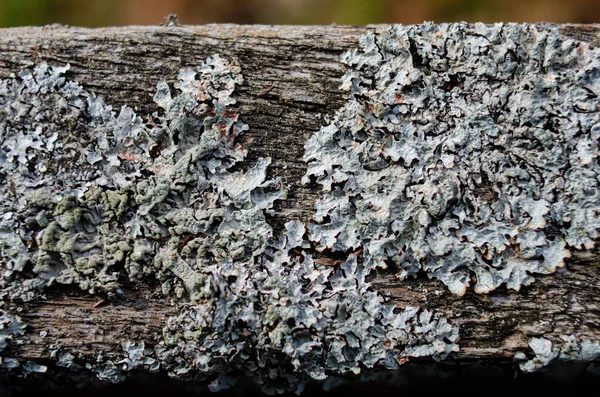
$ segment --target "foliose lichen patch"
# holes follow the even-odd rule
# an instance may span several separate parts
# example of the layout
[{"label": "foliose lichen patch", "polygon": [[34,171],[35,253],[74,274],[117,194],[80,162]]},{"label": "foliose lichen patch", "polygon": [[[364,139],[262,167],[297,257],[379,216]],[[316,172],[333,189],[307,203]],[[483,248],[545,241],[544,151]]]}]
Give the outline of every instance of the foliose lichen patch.
[{"label": "foliose lichen patch", "polygon": [[[40,297],[55,284],[72,284],[90,293],[118,294],[122,276],[134,282],[145,276],[159,279],[162,291],[180,310],[164,327],[164,340],[153,349],[146,348],[144,341],[124,341],[122,360],[106,359],[101,352],[93,362],[58,348],[53,353],[59,367],[95,373],[102,381],[119,382],[131,370],[164,371],[179,378],[213,379],[212,389],[226,387],[240,375],[250,376],[272,391],[300,389],[308,381],[373,367],[394,368],[411,357],[432,356],[439,359],[457,350],[458,330],[438,313],[408,307],[401,310],[385,304],[364,279],[370,270],[352,256],[340,266],[333,267],[315,262],[306,250],[305,225],[298,221],[287,222],[287,235],[276,242],[266,218],[275,200],[286,198],[278,179],[267,179],[268,158],[238,172],[247,152],[235,140],[248,127],[238,120],[231,93],[242,80],[239,67],[215,55],[195,70],[182,70],[174,87],[159,82],[154,100],[159,110],[143,119],[126,105],[117,113],[99,97],[63,77],[68,69],[42,64],[0,83],[0,194],[6,198],[0,205],[0,291],[3,301],[29,301]],[[39,372],[41,368],[29,366],[22,371]]]},{"label": "foliose lichen patch", "polygon": [[229,168],[244,158],[246,152],[233,140],[247,128],[230,107],[235,102],[229,95],[240,81],[239,69],[214,56],[196,70],[182,70],[174,88],[180,92],[174,98],[166,82],[159,83],[154,100],[161,109],[144,120],[126,105],[117,113],[100,98],[62,76],[68,67],[60,68],[42,64],[0,84],[0,177],[1,210],[0,241],[3,268],[0,283],[3,295],[12,299],[30,300],[51,284],[74,284],[91,293],[98,291],[117,292],[119,271],[124,267],[131,280],[150,274],[163,281],[164,293],[174,291],[179,298],[197,295],[202,280],[196,270],[206,261],[220,260],[224,256],[252,256],[269,238],[262,210],[270,208],[274,200],[285,196],[283,191],[272,192],[269,186],[278,181],[264,182],[269,159],[262,159],[247,172],[228,172]]},{"label": "foliose lichen patch", "polygon": [[42,64],[0,83],[0,194],[4,198],[0,204],[0,294],[3,300],[28,301],[42,295],[47,288],[57,284],[73,284],[89,292],[119,293],[119,277],[124,275],[134,281],[145,275],[160,279],[164,294],[178,300],[193,301],[201,295],[204,276],[197,270],[205,264],[225,259],[250,260],[261,252],[271,234],[262,210],[269,210],[274,200],[284,197],[286,192],[272,188],[278,180],[265,181],[269,159],[261,159],[247,171],[228,172],[230,168],[244,158],[246,152],[234,140],[247,129],[231,106],[235,101],[229,96],[242,80],[237,66],[215,56],[195,70],[182,70],[174,88],[179,92],[173,98],[166,82],[159,83],[154,100],[161,109],[144,120],[126,105],[117,113],[100,98],[63,77],[68,68]]},{"label": "foliose lichen patch", "polygon": [[186,376],[192,374],[222,374],[211,385],[214,391],[232,383],[232,374],[244,374],[262,384],[265,391],[278,392],[293,390],[300,392],[307,381],[325,379],[329,376],[351,372],[356,374],[366,368],[396,368],[410,357],[432,356],[436,359],[445,358],[451,351],[457,351],[458,330],[437,313],[410,307],[400,310],[385,304],[383,298],[370,289],[365,277],[370,271],[359,263],[353,254],[338,269],[316,263],[307,252],[297,250],[294,235],[300,222],[292,221],[285,225],[289,233],[276,244],[270,244],[256,263],[246,263],[229,260],[205,267],[207,299],[182,309],[178,316],[170,318],[164,331],[165,343],[156,349],[158,357],[175,376]]},{"label": "foliose lichen patch", "polygon": [[14,317],[3,311],[0,311],[0,353],[7,347],[9,341],[25,332],[25,326],[17,316]]},{"label": "foliose lichen patch", "polygon": [[527,356],[521,352],[515,353],[515,360],[520,361],[519,366],[522,371],[527,372],[534,372],[547,366],[555,360],[592,362],[600,356],[600,342],[587,339],[573,335],[561,335],[559,340],[554,342],[543,337],[539,338],[530,338],[529,345],[535,355],[527,361]]},{"label": "foliose lichen patch", "polygon": [[366,268],[397,266],[400,279],[422,271],[444,282],[453,293],[463,295],[472,281],[477,293],[487,293],[504,284],[515,290],[534,281],[533,275],[553,273],[574,250],[593,248],[600,228],[600,202],[598,150],[599,138],[600,50],[586,43],[564,38],[555,27],[509,24],[427,24],[411,26],[386,26],[360,38],[360,48],[344,53],[342,61],[351,67],[344,77],[342,87],[348,91],[348,101],[329,124],[313,135],[305,146],[308,170],[303,182],[314,180],[322,185],[323,195],[316,205],[315,223],[308,226],[310,238],[320,249],[345,252],[363,249]]}]

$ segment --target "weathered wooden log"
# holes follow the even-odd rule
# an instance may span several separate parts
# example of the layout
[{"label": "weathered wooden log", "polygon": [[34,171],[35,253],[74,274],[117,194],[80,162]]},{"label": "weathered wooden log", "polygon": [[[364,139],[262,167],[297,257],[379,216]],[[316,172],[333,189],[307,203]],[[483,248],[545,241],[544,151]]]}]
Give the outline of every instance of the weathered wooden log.
[{"label": "weathered wooden log", "polygon": [[[87,29],[54,25],[3,29],[0,39],[0,78],[9,79],[12,74],[45,62],[52,65],[71,65],[67,78],[80,84],[86,91],[95,93],[116,110],[125,105],[132,107],[141,115],[154,113],[158,107],[152,100],[161,79],[173,85],[180,69],[196,67],[215,54],[238,63],[244,80],[232,93],[239,118],[250,127],[237,141],[248,150],[244,165],[255,164],[260,158],[271,157],[267,177],[280,177],[287,190],[287,199],[275,201],[273,214],[266,216],[276,238],[283,235],[286,222],[294,218],[308,225],[313,221],[316,200],[321,197],[321,184],[300,182],[308,170],[304,157],[306,141],[348,102],[348,94],[339,87],[348,67],[339,60],[344,52],[358,48],[360,36],[381,27],[310,26],[304,27],[224,25]],[[600,259],[592,244],[577,250],[571,246],[572,257],[553,274],[535,276],[536,281],[516,291],[501,285],[488,293],[476,293],[470,288],[462,295],[450,292],[444,283],[420,270],[415,277],[398,278],[399,269],[393,263],[386,269],[376,268],[368,277],[373,289],[399,308],[414,307],[438,311],[459,329],[458,349],[446,358],[455,362],[489,361],[510,363],[517,352],[531,356],[530,342],[536,338],[551,340],[557,347],[561,336],[574,336],[577,341],[600,341]],[[23,334],[8,340],[2,356],[54,367],[59,353],[91,358],[102,352],[104,358],[116,362],[123,358],[122,342],[143,341],[150,350],[163,339],[163,330],[169,317],[176,317],[179,310],[162,291],[160,283],[147,275],[131,282],[122,268],[118,281],[120,293],[107,295],[102,289],[92,294],[75,286],[51,285],[27,302],[5,296],[3,310],[27,324]],[[600,42],[600,27],[588,25],[537,25],[539,32],[556,31],[565,42],[571,40],[575,47],[591,52]],[[304,250],[336,270],[352,251],[362,260],[360,249],[334,253],[331,246],[314,251],[316,245]],[[461,83],[449,80],[449,90]],[[76,128],[63,134],[78,134]],[[574,75],[580,66],[572,65]],[[590,92],[595,81],[590,81]]]}]

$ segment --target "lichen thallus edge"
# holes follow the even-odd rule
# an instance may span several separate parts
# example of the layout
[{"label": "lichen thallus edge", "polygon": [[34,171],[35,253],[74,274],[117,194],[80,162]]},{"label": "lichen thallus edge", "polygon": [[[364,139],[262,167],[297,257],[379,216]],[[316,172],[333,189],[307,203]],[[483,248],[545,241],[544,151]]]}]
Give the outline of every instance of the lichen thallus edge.
[{"label": "lichen thallus edge", "polygon": [[[102,353],[92,361],[58,348],[51,353],[59,366],[92,373],[107,381],[120,381],[131,370],[164,371],[179,378],[211,380],[214,391],[232,384],[239,375],[251,376],[268,391],[301,390],[306,382],[367,368],[396,368],[410,357],[429,356],[439,359],[458,349],[458,329],[439,313],[413,307],[393,308],[364,279],[371,270],[394,261],[404,278],[422,270],[444,282],[454,294],[462,294],[476,275],[475,292],[488,292],[505,283],[514,290],[533,281],[532,273],[548,274],[563,265],[571,250],[591,247],[599,227],[575,208],[583,202],[587,211],[595,211],[600,203],[587,193],[595,181],[598,124],[588,91],[594,91],[598,52],[576,41],[560,42],[556,32],[527,25],[428,25],[392,26],[364,35],[359,48],[342,56],[350,68],[342,83],[349,92],[347,104],[306,145],[307,176],[324,186],[313,222],[288,221],[285,236],[276,239],[265,217],[275,202],[287,196],[277,179],[267,179],[268,157],[243,171],[228,171],[245,159],[246,151],[235,139],[249,127],[239,120],[231,93],[243,81],[239,65],[215,55],[194,70],[180,70],[175,96],[165,81],[158,84],[154,100],[160,110],[143,119],[126,105],[117,114],[105,101],[64,76],[68,68],[40,64],[0,83],[0,170],[2,195],[0,229],[3,271],[0,284],[4,300],[31,301],[56,284],[73,284],[90,293],[119,294],[120,267],[131,281],[153,276],[179,311],[165,325],[161,342],[148,348],[144,341],[125,341],[123,359],[105,359]],[[600,352],[600,344],[566,335],[560,349],[544,338],[530,341],[536,357],[520,366],[530,371],[557,358],[594,359]],[[0,317],[0,348],[27,330],[13,313]],[[319,250],[355,251],[340,266],[332,267],[311,259],[312,244]],[[48,371],[46,367],[5,357],[1,366],[26,373]],[[560,66],[582,63],[575,76],[563,77]],[[586,83],[566,97],[561,87]],[[505,86],[533,85],[519,94]],[[565,168],[556,159],[569,163],[569,176],[556,171]],[[544,95],[534,96],[536,84],[544,84]],[[506,152],[507,137],[514,143],[514,152]],[[546,145],[528,147],[528,139]]]}]

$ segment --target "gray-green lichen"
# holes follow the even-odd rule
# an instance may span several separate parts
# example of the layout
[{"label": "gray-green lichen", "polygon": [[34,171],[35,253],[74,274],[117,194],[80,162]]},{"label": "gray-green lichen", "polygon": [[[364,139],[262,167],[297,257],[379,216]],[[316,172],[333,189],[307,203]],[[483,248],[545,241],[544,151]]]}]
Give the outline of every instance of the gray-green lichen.
[{"label": "gray-green lichen", "polygon": [[[239,67],[215,55],[195,70],[182,70],[173,88],[161,81],[153,98],[159,110],[144,119],[126,105],[117,113],[99,97],[63,77],[68,68],[42,64],[0,83],[0,193],[6,199],[0,203],[0,294],[3,300],[26,301],[39,298],[55,284],[72,284],[90,293],[118,294],[122,276],[134,282],[145,276],[159,279],[162,291],[180,310],[164,327],[164,340],[153,349],[147,349],[143,341],[124,341],[122,360],[97,358],[95,362],[79,363],[71,352],[56,351],[57,366],[77,371],[90,371],[103,381],[120,382],[132,370],[163,371],[180,378],[213,379],[213,390],[233,383],[238,375],[250,376],[270,391],[299,390],[308,381],[368,368],[394,368],[411,357],[432,356],[440,359],[457,350],[458,330],[437,313],[410,307],[400,309],[385,304],[364,279],[370,270],[355,255],[336,268],[313,262],[304,235],[306,226],[297,220],[286,223],[287,236],[275,242],[266,217],[276,200],[286,198],[278,179],[267,179],[268,157],[245,170],[233,171],[245,159],[246,151],[235,140],[248,127],[238,120],[231,93],[242,80]],[[40,368],[30,365],[24,371],[39,372]]]},{"label": "gray-green lichen", "polygon": [[364,368],[396,368],[409,357],[433,356],[440,359],[457,350],[458,330],[437,313],[410,307],[400,310],[385,304],[382,297],[370,290],[365,278],[369,271],[352,255],[337,269],[316,263],[307,252],[289,253],[297,245],[297,225],[292,221],[286,225],[288,235],[276,244],[269,245],[259,260],[253,264],[229,260],[205,267],[207,299],[182,309],[179,315],[170,319],[165,330],[165,344],[156,348],[162,363],[169,362],[167,369],[176,376],[185,376],[193,373],[221,375],[212,385],[215,390],[231,381],[231,372],[244,374],[263,384],[266,391],[300,390],[307,380],[322,380],[330,376],[349,372],[358,373]]},{"label": "gray-green lichen", "polygon": [[[101,379],[110,382],[121,382],[129,371],[140,369],[152,372],[163,371],[178,379],[211,380],[209,387],[215,392],[235,384],[240,376],[252,379],[268,394],[292,391],[300,393],[307,382],[322,381],[332,376],[350,373],[359,374],[364,368],[395,369],[412,357],[430,356],[439,360],[458,349],[458,329],[437,313],[412,307],[401,310],[385,304],[382,297],[370,289],[365,277],[369,271],[352,256],[337,269],[316,263],[307,252],[294,250],[293,237],[299,222],[292,221],[287,224],[288,234],[276,244],[270,243],[257,262],[252,264],[228,260],[201,269],[206,276],[206,292],[202,299],[179,307],[179,313],[169,319],[163,331],[164,340],[153,349],[146,349],[143,343],[127,341],[122,344],[125,355],[122,360],[99,360],[88,368]],[[59,354],[59,365],[77,370],[73,354]]]},{"label": "gray-green lichen", "polygon": [[17,316],[12,316],[4,311],[0,311],[0,354],[7,346],[9,341],[18,336],[24,334],[25,330],[25,326]]},{"label": "gray-green lichen", "polygon": [[269,239],[262,209],[270,209],[274,200],[285,196],[269,187],[278,181],[264,182],[269,159],[261,159],[250,171],[230,173],[227,169],[244,158],[245,151],[233,140],[247,128],[229,107],[234,101],[229,96],[241,79],[235,67],[214,56],[196,70],[182,70],[175,88],[180,92],[173,98],[166,82],[159,83],[154,99],[161,109],[144,120],[125,105],[118,114],[100,98],[62,76],[67,69],[41,65],[0,84],[0,145],[2,149],[0,161],[0,193],[5,199],[1,204],[0,242],[3,273],[0,282],[3,294],[28,301],[53,283],[74,284],[92,293],[98,290],[118,292],[119,267],[125,267],[131,280],[149,273],[164,282],[165,292],[176,290],[179,297],[195,295],[202,281],[196,271],[203,261],[218,260],[232,252],[235,257],[249,256]]},{"label": "gray-green lichen", "polygon": [[600,199],[598,147],[600,136],[600,115],[597,102],[600,91],[600,50],[584,42],[567,39],[554,27],[511,24],[429,24],[385,27],[360,38],[360,48],[345,53],[342,60],[351,68],[344,77],[342,87],[349,92],[347,102],[330,123],[312,136],[305,146],[308,169],[304,182],[315,180],[324,188],[308,237],[322,250],[345,251],[362,249],[367,268],[397,266],[400,279],[421,271],[444,282],[453,293],[463,295],[473,279],[477,293],[488,293],[503,284],[515,290],[534,281],[533,275],[553,273],[574,250],[593,248],[600,228]]},{"label": "gray-green lichen", "polygon": [[18,316],[13,316],[3,310],[0,310],[0,368],[11,370],[20,369],[21,373],[26,376],[33,372],[46,372],[47,367],[30,362],[26,362],[21,366],[19,361],[11,357],[7,357],[2,353],[8,345],[10,343],[19,343],[19,337],[25,333],[26,326]]},{"label": "gray-green lichen", "polygon": [[530,338],[529,345],[535,355],[531,359],[527,360],[527,356],[521,352],[515,353],[515,360],[521,361],[519,365],[520,369],[525,372],[533,372],[545,367],[555,360],[591,362],[600,357],[600,342],[596,341],[592,341],[575,335],[562,335],[558,341],[553,343],[552,341],[543,337],[539,338]]}]

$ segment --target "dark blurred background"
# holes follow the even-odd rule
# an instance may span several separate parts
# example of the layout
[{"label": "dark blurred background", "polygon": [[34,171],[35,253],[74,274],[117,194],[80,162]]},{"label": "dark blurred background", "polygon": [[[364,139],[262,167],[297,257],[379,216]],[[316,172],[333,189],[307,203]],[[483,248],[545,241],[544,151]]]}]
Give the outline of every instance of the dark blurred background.
[{"label": "dark blurred background", "polygon": [[173,13],[177,14],[182,24],[229,23],[254,24],[341,24],[362,25],[372,23],[420,23],[424,21],[447,22],[457,21],[506,22],[556,22],[589,23],[600,22],[600,0],[397,0],[0,0],[0,27],[31,25],[41,25],[55,23],[77,26],[156,25],[167,15]]}]

